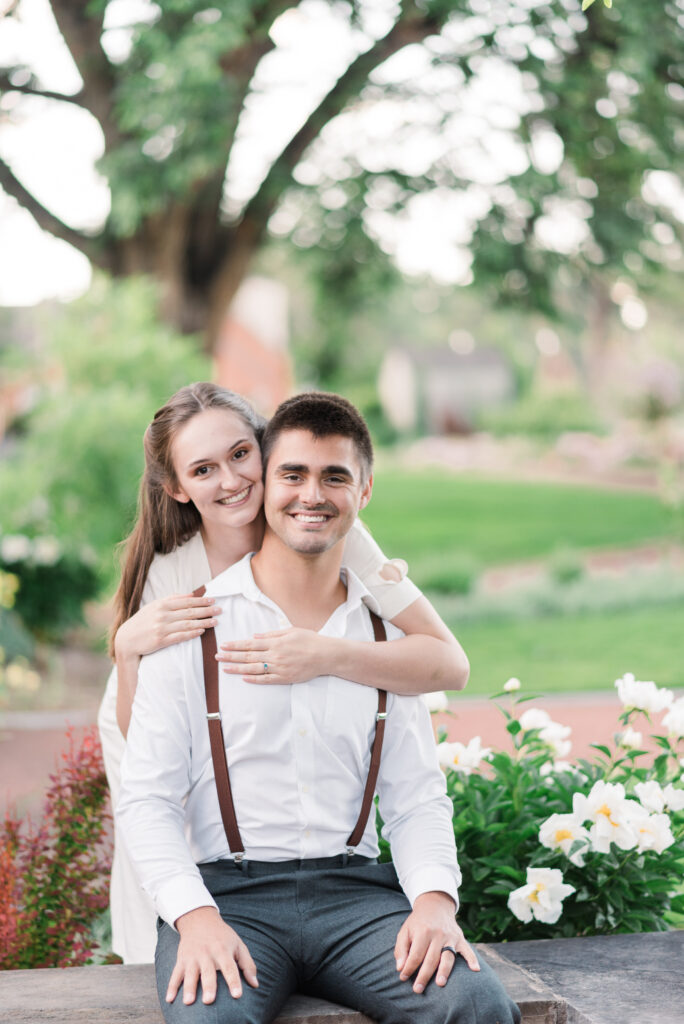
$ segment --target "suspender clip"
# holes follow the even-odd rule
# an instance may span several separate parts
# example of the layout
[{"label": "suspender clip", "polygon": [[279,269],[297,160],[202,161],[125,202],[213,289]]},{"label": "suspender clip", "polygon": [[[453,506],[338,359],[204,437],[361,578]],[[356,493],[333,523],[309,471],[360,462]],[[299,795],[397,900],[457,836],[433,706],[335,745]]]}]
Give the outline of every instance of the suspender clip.
[{"label": "suspender clip", "polygon": [[216,720],[221,721],[221,712],[207,712],[206,716],[208,720]]},{"label": "suspender clip", "polygon": [[376,715],[376,721],[379,721],[387,719],[389,713],[385,712],[377,712]]},{"label": "suspender clip", "polygon": [[243,862],[245,856],[244,852],[239,852],[234,854],[234,862],[239,865]]},{"label": "suspender clip", "polygon": [[356,851],[356,847],[351,846],[347,844],[346,850],[347,856],[351,857],[355,855]]}]

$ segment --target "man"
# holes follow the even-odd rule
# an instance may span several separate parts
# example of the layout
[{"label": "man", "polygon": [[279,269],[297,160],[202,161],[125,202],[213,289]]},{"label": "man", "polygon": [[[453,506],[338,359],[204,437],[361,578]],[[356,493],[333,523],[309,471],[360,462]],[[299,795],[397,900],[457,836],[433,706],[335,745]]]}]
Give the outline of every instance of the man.
[{"label": "man", "polygon": [[[254,686],[234,676],[223,677],[220,706],[230,779],[222,783],[222,805],[233,802],[237,821],[219,809],[220,760],[212,761],[206,714],[202,643],[192,640],[143,659],[123,769],[123,788],[117,814],[143,886],[154,900],[161,919],[156,960],[160,999],[166,1021],[269,1024],[291,992],[299,990],[357,1007],[379,1022],[518,1024],[520,1015],[486,965],[480,966],[455,919],[459,876],[448,800],[425,707],[419,698],[389,696],[376,790],[395,865],[378,864],[373,814],[355,827],[366,785],[376,720],[384,721],[376,690],[330,676],[291,686]],[[351,404],[336,396],[314,394],[297,396],[278,408],[264,436],[266,530],[262,549],[212,580],[206,590],[221,606],[219,640],[290,625],[371,642],[374,632],[361,583],[341,566],[344,537],[372,493],[372,446],[365,423]],[[401,635],[386,623],[388,640]]]}]

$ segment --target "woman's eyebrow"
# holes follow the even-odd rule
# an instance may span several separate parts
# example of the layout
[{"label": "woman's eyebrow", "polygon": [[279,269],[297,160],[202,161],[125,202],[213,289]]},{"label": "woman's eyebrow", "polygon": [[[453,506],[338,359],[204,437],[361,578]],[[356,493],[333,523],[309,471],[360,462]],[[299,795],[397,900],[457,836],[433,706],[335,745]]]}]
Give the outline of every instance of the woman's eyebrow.
[{"label": "woman's eyebrow", "polygon": [[[191,461],[186,468],[190,469],[196,466],[211,460],[214,456],[206,456],[201,458]],[[244,438],[233,443],[228,450],[232,451],[240,446],[249,442],[249,438]]]}]

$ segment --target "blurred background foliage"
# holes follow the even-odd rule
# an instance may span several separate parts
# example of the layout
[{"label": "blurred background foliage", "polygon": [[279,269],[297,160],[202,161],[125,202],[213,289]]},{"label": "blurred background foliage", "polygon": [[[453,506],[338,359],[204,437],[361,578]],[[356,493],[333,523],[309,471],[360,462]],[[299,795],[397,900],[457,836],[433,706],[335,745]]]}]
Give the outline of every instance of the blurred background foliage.
[{"label": "blurred background foliage", "polygon": [[[62,95],[22,60],[0,68],[0,187],[46,231],[83,252],[97,271],[89,294],[70,304],[47,303],[33,313],[0,309],[0,386],[29,396],[7,419],[0,455],[0,565],[19,578],[24,627],[58,638],[91,595],[108,596],[116,579],[115,547],[131,525],[142,461],[141,436],[155,409],[180,385],[214,375],[209,355],[228,304],[247,273],[256,272],[286,284],[290,298],[290,344],[296,384],[341,391],[363,409],[380,450],[376,492],[367,519],[390,556],[403,556],[473,656],[472,690],[496,690],[511,673],[548,687],[598,687],[628,669],[677,684],[671,646],[683,606],[680,562],[668,555],[682,544],[684,341],[680,326],[683,224],[681,186],[684,25],[679,4],[626,0],[581,12],[578,0],[519,3],[512,0],[357,0],[336,4],[250,0],[208,5],[198,0],[145,5],[118,24],[116,0],[81,2],[51,0],[50,10],[82,84]],[[378,376],[389,350],[457,352],[465,340],[475,353],[486,347],[505,362],[513,382],[509,401],[479,408],[443,446],[428,439],[428,395],[413,426],[401,433],[379,399]],[[98,166],[110,194],[108,210],[86,227],[59,215],[31,188],[11,129],[29,121],[37,104],[76,107],[99,126],[103,150]],[[299,83],[308,100],[288,137],[262,125],[248,160],[250,118],[263,100],[288,88],[302,70],[278,63],[311,17],[335,18],[335,59],[320,77]],[[653,571],[599,580],[589,564],[593,550],[654,545],[662,559]],[[60,570],[61,608],[29,611],[30,579]],[[564,458],[570,481],[578,464],[594,466],[594,479],[614,489],[535,482],[546,472],[552,478]],[[487,575],[500,566],[531,563],[537,570],[498,593]],[[18,542],[55,541],[61,555],[51,564],[16,556]],[[448,471],[464,455],[460,443],[486,446],[482,474]],[[411,251],[427,224],[444,259],[419,263]],[[560,391],[544,384],[550,356],[561,358],[570,384]],[[251,186],[236,183],[240,159],[253,168]],[[0,23],[22,22],[20,2],[9,6]],[[599,456],[616,472],[601,480]]]}]

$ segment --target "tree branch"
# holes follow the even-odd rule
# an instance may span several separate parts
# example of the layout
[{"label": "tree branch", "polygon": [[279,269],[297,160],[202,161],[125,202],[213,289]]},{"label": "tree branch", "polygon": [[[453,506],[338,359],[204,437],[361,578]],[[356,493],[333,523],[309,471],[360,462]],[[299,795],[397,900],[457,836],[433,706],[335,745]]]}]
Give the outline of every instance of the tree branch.
[{"label": "tree branch", "polygon": [[113,112],[113,95],[116,84],[115,74],[101,44],[103,25],[103,15],[96,17],[88,13],[89,0],[51,0],[52,10],[59,29],[83,80],[84,86],[81,91],[82,105],[92,113],[100,123],[105,139],[105,146],[108,151],[120,140],[120,133]]},{"label": "tree branch", "polygon": [[340,113],[352,97],[357,96],[372,72],[392,55],[407,45],[421,41],[440,30],[442,21],[434,17],[415,15],[411,17],[401,16],[385,36],[375,42],[371,48],[357,57],[323,98],[272,165],[265,179],[245,208],[244,217],[251,219],[257,214],[264,224],[291,179],[292,172],[308,147],[318,136],[327,123]]},{"label": "tree branch", "polygon": [[79,231],[70,227],[40,203],[22,184],[5,161],[0,157],[0,186],[34,217],[37,223],[42,229],[72,245],[100,267],[107,270],[108,262],[106,257],[99,249],[95,241]]},{"label": "tree branch", "polygon": [[0,91],[5,92],[17,92],[25,95],[37,97],[74,104],[82,108],[86,108],[81,91],[70,95],[37,87],[27,84],[18,85],[13,83],[8,74],[0,74]]}]

